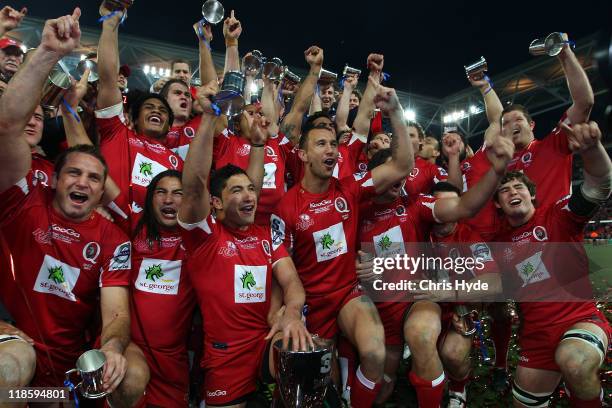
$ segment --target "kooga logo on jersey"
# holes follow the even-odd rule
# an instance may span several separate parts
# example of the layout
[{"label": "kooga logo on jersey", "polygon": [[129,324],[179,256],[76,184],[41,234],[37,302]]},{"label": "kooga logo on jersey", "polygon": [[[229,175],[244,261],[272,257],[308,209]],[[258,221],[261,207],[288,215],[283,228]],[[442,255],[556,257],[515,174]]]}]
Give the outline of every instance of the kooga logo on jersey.
[{"label": "kooga logo on jersey", "polygon": [[310,203],[310,208],[316,208],[323,207],[323,206],[331,204],[333,202],[330,200],[324,200],[318,203]]},{"label": "kooga logo on jersey", "polygon": [[210,397],[226,396],[227,394],[228,393],[224,390],[207,391],[207,396]]}]

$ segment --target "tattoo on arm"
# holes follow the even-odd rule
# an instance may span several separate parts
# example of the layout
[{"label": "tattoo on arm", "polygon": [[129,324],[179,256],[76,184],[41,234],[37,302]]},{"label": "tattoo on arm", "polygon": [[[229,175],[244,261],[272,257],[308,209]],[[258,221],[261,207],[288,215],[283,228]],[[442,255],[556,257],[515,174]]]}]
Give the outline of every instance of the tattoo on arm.
[{"label": "tattoo on arm", "polygon": [[294,131],[296,127],[294,124],[282,124],[279,129],[289,140],[293,140],[293,139],[298,136],[294,136]]}]

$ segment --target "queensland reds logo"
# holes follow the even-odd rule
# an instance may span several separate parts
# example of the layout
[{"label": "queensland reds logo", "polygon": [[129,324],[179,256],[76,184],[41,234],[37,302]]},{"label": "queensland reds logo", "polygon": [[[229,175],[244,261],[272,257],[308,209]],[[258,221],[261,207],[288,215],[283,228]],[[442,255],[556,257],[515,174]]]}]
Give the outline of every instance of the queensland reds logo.
[{"label": "queensland reds logo", "polygon": [[362,162],[361,161],[358,165],[360,172],[366,172],[367,170],[367,164]]},{"label": "queensland reds logo", "polygon": [[269,146],[266,145],[265,148],[266,155],[270,157],[277,157],[276,153],[275,153],[273,148]]},{"label": "queensland reds logo", "polygon": [[178,160],[176,156],[172,155],[169,156],[169,161],[170,163],[173,167],[175,170],[178,166]]},{"label": "queensland reds logo", "polygon": [[236,246],[233,242],[229,241],[226,241],[226,246],[220,248],[218,252],[221,255],[228,258],[235,256],[237,254],[237,250]]},{"label": "queensland reds logo", "polygon": [[100,252],[100,246],[98,243],[94,242],[88,242],[83,249],[82,254],[84,259],[92,263],[95,263],[98,256],[99,256]]},{"label": "queensland reds logo", "polygon": [[346,201],[343,197],[337,197],[334,202],[335,209],[339,212],[341,213],[345,213],[349,212],[348,205]]},{"label": "queensland reds logo", "polygon": [[301,214],[298,218],[300,219],[296,225],[296,229],[304,231],[307,230],[310,226],[314,225],[314,220],[307,214]]},{"label": "queensland reds logo", "polygon": [[261,241],[263,249],[266,254],[266,255],[271,256],[270,244],[269,241],[265,240],[263,240]]},{"label": "queensland reds logo", "polygon": [[185,127],[183,131],[184,135],[189,138],[193,138],[195,136],[195,132],[193,128],[191,127]]},{"label": "queensland reds logo", "polygon": [[37,170],[34,171],[33,184],[36,184],[36,182],[40,182],[43,186],[48,186],[48,175],[43,171],[37,169]]},{"label": "queensland reds logo", "polygon": [[462,171],[468,171],[471,167],[470,163],[468,162],[464,162],[461,166]]},{"label": "queensland reds logo", "polygon": [[250,145],[246,144],[244,144],[237,150],[237,154],[240,156],[245,156],[249,155],[250,151]]},{"label": "queensland reds logo", "polygon": [[419,173],[419,169],[420,168],[414,167],[410,173],[409,177],[412,178],[416,178]]},{"label": "queensland reds logo", "polygon": [[397,216],[401,216],[405,214],[406,211],[404,206],[402,205],[398,205],[395,211]]},{"label": "queensland reds logo", "polygon": [[531,152],[527,152],[521,156],[521,161],[523,164],[527,164],[531,162],[532,160],[532,154]]},{"label": "queensland reds logo", "polygon": [[533,230],[533,235],[535,239],[539,241],[543,241],[548,240],[547,232],[545,228],[542,226],[536,226]]}]

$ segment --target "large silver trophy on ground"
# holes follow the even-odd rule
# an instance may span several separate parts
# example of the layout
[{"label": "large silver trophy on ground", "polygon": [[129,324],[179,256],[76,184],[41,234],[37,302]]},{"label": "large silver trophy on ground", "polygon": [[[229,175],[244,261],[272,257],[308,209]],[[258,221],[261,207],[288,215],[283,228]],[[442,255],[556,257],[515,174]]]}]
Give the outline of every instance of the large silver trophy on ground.
[{"label": "large silver trophy on ground", "polygon": [[105,397],[109,393],[102,390],[102,376],[104,365],[106,361],[105,355],[101,350],[93,349],[84,353],[77,359],[76,368],[70,370],[65,373],[66,381],[70,384],[70,375],[76,373],[81,377],[82,381],[78,383],[75,387],[83,397],[90,399],[95,399]]},{"label": "large silver trophy on ground", "polygon": [[536,39],[532,41],[529,47],[529,51],[531,55],[536,56],[546,55],[551,56],[557,56],[562,50],[564,45],[568,43],[564,38],[563,33],[555,32],[550,34],[543,39]]},{"label": "large silver trophy on ground", "polygon": [[312,337],[316,349],[308,351],[291,351],[291,342],[287,350],[282,350],[282,340],[276,341],[273,346],[275,361],[277,382],[281,401],[276,400],[272,407],[285,408],[301,408],[322,407],[324,402],[328,385],[330,381],[333,347],[333,341]]}]

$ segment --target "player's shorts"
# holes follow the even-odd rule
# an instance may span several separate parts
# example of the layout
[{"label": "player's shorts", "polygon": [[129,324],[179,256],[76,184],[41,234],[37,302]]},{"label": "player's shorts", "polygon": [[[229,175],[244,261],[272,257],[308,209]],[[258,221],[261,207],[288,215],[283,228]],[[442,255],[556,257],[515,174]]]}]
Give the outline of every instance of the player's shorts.
[{"label": "player's shorts", "polygon": [[247,400],[257,387],[257,379],[260,378],[262,364],[267,355],[269,341],[263,340],[267,333],[261,333],[261,336],[255,336],[254,340],[246,343],[237,348],[228,347],[224,349],[209,343],[205,345],[203,365],[204,373],[203,395],[206,405],[219,406],[238,404]]},{"label": "player's shorts", "polygon": [[147,386],[145,396],[147,405],[151,405],[163,407],[185,407],[188,405],[189,383],[189,365],[186,350],[169,353],[164,353],[153,350],[153,355],[145,345],[136,343],[141,349],[145,355],[150,372],[150,380]]},{"label": "player's shorts", "polygon": [[589,317],[584,317],[571,322],[560,324],[547,326],[543,328],[533,329],[527,325],[522,326],[518,337],[520,350],[518,365],[522,367],[555,371],[560,370],[555,361],[555,352],[563,335],[574,325],[578,323],[591,323],[601,328],[608,338],[608,345],[612,336],[612,330],[606,318],[601,312],[597,310]]},{"label": "player's shorts", "polygon": [[385,340],[385,344],[390,346],[395,345],[403,345],[404,343],[403,328],[406,315],[412,303],[410,302],[380,302],[375,303],[383,325],[384,326]]},{"label": "player's shorts", "polygon": [[306,320],[306,328],[311,334],[315,334],[322,338],[329,339],[334,338],[339,331],[337,320],[340,310],[350,301],[355,298],[362,296],[362,293],[358,286],[348,286],[333,292],[328,293],[323,296],[307,296],[306,303],[307,307]]},{"label": "player's shorts", "polygon": [[[62,387],[65,379],[65,372],[75,367],[77,360],[81,353],[81,351],[72,355],[66,355],[64,350],[58,349],[50,349],[48,353],[40,349],[38,342],[35,346],[37,362],[35,374],[30,384],[33,387]],[[81,378],[73,377],[75,386]]]}]

